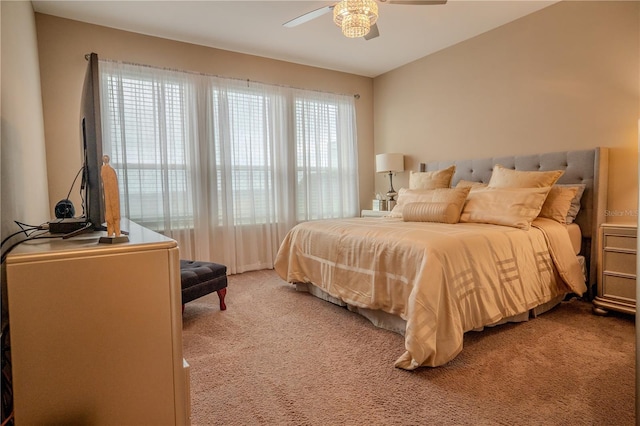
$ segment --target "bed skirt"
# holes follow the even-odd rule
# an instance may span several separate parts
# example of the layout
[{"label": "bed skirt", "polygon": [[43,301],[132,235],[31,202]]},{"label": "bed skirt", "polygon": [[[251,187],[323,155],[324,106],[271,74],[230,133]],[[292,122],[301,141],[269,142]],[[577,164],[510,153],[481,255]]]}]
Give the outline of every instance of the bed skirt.
[{"label": "bed skirt", "polygon": [[[310,293],[314,296],[339,306],[345,307],[349,310],[362,316],[369,320],[374,326],[394,332],[404,336],[406,327],[406,321],[400,317],[380,310],[375,310],[354,306],[347,303],[328,294],[318,287],[310,283],[295,283],[296,290]],[[486,327],[490,327],[511,322],[511,323],[527,321],[550,310],[559,304],[567,296],[563,294],[543,304],[533,308],[528,311],[503,319]],[[479,327],[472,331],[482,331],[485,327]]]}]

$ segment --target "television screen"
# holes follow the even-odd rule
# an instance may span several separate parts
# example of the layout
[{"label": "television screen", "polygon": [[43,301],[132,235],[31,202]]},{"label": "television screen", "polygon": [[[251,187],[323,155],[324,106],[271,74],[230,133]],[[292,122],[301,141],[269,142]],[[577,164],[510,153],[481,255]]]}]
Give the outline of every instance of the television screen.
[{"label": "television screen", "polygon": [[104,230],[105,215],[104,210],[104,197],[100,177],[100,173],[102,165],[102,134],[100,104],[100,85],[98,69],[98,57],[96,53],[87,54],[88,62],[83,88],[81,102],[81,127],[83,158],[83,180],[82,193],[86,222],[86,226],[92,230]]}]

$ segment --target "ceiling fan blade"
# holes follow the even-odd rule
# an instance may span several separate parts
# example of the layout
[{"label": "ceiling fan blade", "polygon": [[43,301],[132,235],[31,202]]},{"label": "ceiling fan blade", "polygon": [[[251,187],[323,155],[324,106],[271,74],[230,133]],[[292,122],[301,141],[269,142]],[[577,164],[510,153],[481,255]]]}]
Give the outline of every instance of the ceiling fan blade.
[{"label": "ceiling fan blade", "polygon": [[326,6],[309,12],[295,18],[283,24],[283,26],[289,28],[297,26],[312,20],[325,14],[332,11],[335,5],[329,5],[331,6]]},{"label": "ceiling fan blade", "polygon": [[370,27],[370,31],[363,37],[365,40],[369,40],[375,38],[379,36],[379,32],[378,28],[377,23]]},{"label": "ceiling fan blade", "polygon": [[407,0],[380,0],[386,3],[392,4],[411,5],[437,5],[446,4],[448,0],[413,0],[415,1]]}]

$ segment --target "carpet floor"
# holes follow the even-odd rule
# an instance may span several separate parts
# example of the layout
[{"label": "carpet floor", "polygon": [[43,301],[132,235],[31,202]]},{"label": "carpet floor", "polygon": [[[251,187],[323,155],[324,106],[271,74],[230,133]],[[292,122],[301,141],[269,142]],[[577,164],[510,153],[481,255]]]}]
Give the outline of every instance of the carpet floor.
[{"label": "carpet floor", "polygon": [[194,425],[567,425],[635,425],[635,326],[633,317],[614,314],[603,317],[592,315],[590,303],[577,300],[563,303],[547,313],[525,323],[504,325],[466,334],[462,353],[444,367],[423,368],[410,372],[394,368],[393,363],[404,351],[404,337],[375,327],[363,317],[302,292],[281,280],[273,270],[267,270],[229,276],[226,311],[219,311],[216,293],[186,304],[183,316],[183,336],[184,356],[191,366],[191,420]]}]

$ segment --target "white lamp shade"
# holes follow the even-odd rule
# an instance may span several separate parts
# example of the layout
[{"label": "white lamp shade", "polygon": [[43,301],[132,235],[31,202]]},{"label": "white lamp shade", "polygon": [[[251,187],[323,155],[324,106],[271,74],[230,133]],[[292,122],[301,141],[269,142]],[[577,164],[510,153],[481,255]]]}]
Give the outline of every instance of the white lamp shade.
[{"label": "white lamp shade", "polygon": [[376,155],[376,172],[380,173],[383,172],[400,172],[404,171],[404,155],[400,153],[387,153]]}]

